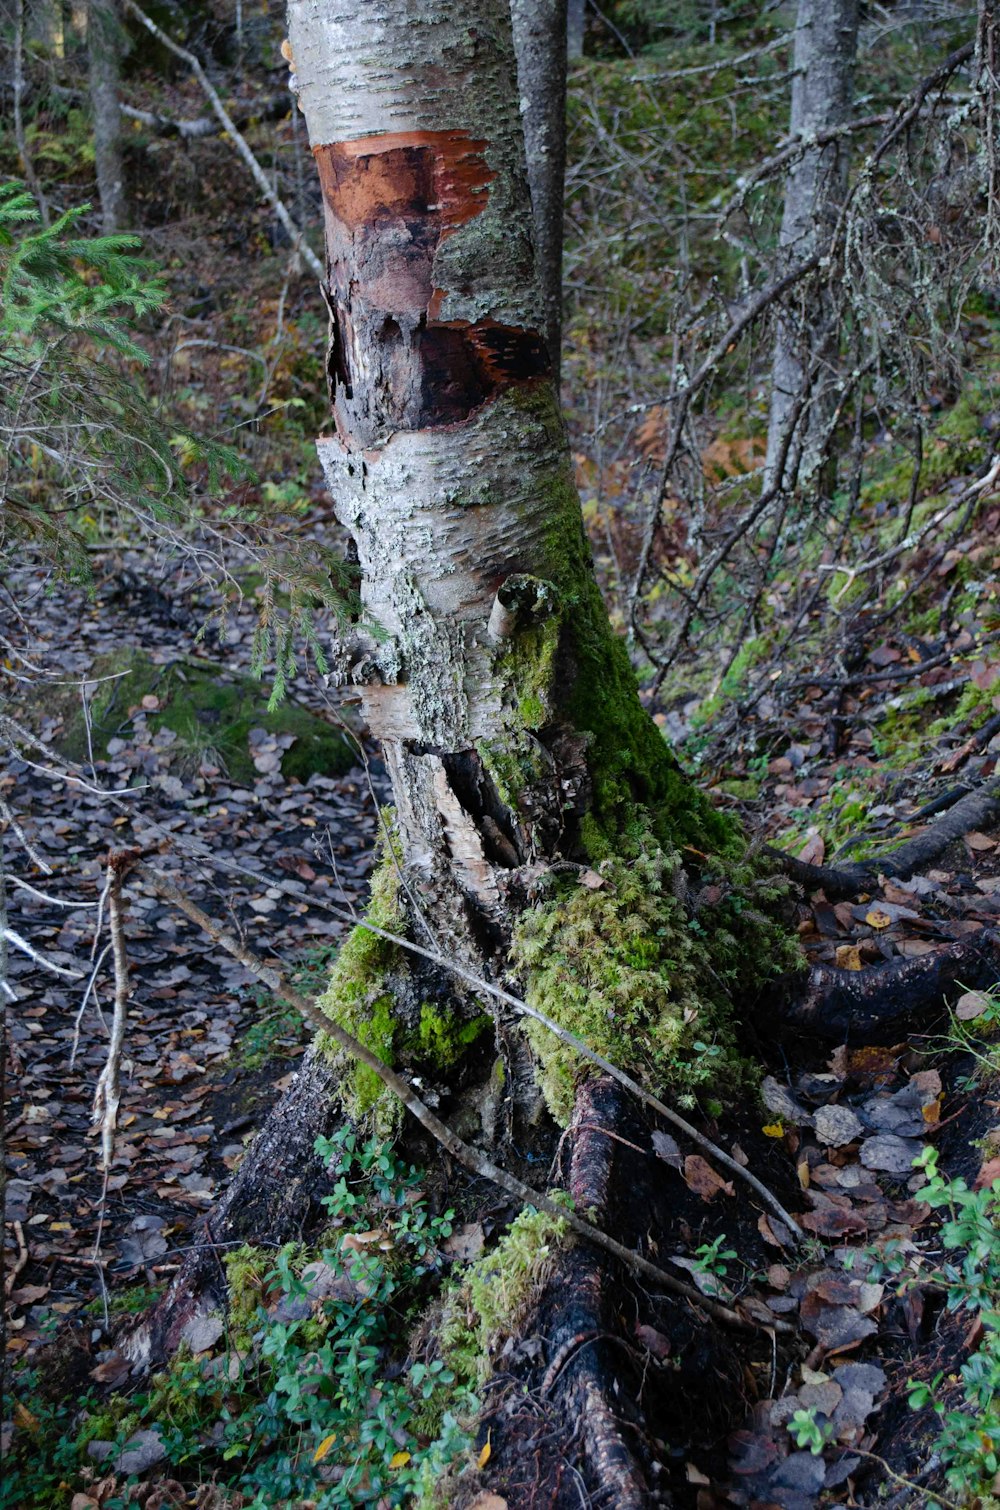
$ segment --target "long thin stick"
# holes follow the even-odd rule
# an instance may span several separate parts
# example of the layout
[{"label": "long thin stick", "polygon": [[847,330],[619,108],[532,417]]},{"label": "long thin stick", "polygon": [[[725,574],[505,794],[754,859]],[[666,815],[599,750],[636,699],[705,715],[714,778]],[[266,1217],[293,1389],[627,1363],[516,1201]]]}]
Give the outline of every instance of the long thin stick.
[{"label": "long thin stick", "polygon": [[[135,863],[135,874],[181,911],[246,968],[292,1004],[314,1026],[330,1036],[347,1052],[370,1068],[446,1151],[468,1170],[491,1181],[521,1203],[531,1205],[563,1221],[583,1239],[613,1255],[619,1261],[665,1289],[690,1301],[719,1321],[745,1329],[759,1326],[750,1318],[705,1297],[692,1286],[683,1283],[539,1191],[533,1190],[464,1142],[436,1116],[416,1094],[412,1086],[345,1029],[292,987],[278,968],[263,961],[189,899],[171,880],[144,862]],[[792,1331],[789,1323],[774,1321],[773,1329]]]},{"label": "long thin stick", "polygon": [[[591,1063],[609,1075],[646,1105],[680,1130],[697,1145],[752,1188],[788,1228],[796,1243],[804,1240],[800,1227],[769,1188],[677,1113],[583,1041],[520,998],[482,978],[447,955],[423,947],[402,936],[386,930],[329,901],[316,899],[312,904],[349,925],[360,927],[408,952],[429,960],[474,988],[512,1007],[518,1013],[532,1018]],[[226,873],[249,878],[259,885],[271,885],[299,901],[302,894],[278,878],[269,881],[247,866],[225,859],[196,840],[189,840],[166,830],[153,820],[148,825],[172,844],[180,844],[201,860]],[[20,740],[59,760],[68,769],[73,766],[23,726],[6,716],[0,716],[0,731],[8,729]],[[112,805],[127,813],[127,807],[108,792]]]},{"label": "long thin stick", "polygon": [[115,983],[113,1020],[107,1060],[95,1088],[93,1120],[101,1124],[102,1150],[102,1166],[105,1172],[109,1171],[114,1151],[114,1138],[120,1101],[120,1067],[127,1015],[127,1006],[130,993],[122,901],[122,881],[129,864],[120,852],[109,856],[107,873],[109,918],[113,954]]}]

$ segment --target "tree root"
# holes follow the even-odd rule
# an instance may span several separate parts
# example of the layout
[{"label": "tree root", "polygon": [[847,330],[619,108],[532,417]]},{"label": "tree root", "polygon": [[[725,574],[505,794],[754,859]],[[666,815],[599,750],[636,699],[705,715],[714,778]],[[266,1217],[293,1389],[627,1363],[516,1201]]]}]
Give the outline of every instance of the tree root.
[{"label": "tree root", "polygon": [[330,1188],[323,1162],[313,1150],[316,1137],[330,1132],[336,1106],[333,1099],[335,1077],[324,1057],[311,1049],[278,1104],[270,1112],[249,1153],[236,1170],[228,1186],[164,1295],[120,1347],[132,1363],[143,1369],[164,1364],[185,1340],[190,1340],[210,1316],[226,1313],[228,1291],[224,1254],[245,1243],[276,1248],[301,1236],[318,1196]]},{"label": "tree root", "polygon": [[[730,1330],[706,1326],[698,1310],[644,1284],[650,1304],[588,1245],[579,1243],[562,1252],[535,1305],[502,1355],[511,1358],[509,1375],[494,1374],[481,1426],[489,1430],[493,1450],[483,1489],[504,1499],[513,1510],[573,1510],[589,1502],[628,1510],[668,1501],[653,1463],[663,1455],[657,1437],[724,1436],[733,1424],[729,1412],[741,1401],[741,1351]],[[567,1143],[571,1145],[567,1184],[575,1206],[626,1241],[663,1244],[676,1220],[675,1199],[640,1147],[648,1133],[635,1102],[608,1076],[584,1081],[577,1093]],[[468,1510],[478,1502],[473,1492],[457,1501],[455,1510]],[[664,1332],[638,1324],[650,1311]],[[755,1346],[748,1333],[744,1347]]]},{"label": "tree root", "polygon": [[960,799],[939,821],[893,850],[867,860],[841,867],[812,865],[771,846],[765,851],[778,861],[785,873],[805,887],[822,888],[830,899],[848,898],[877,885],[879,875],[903,880],[938,858],[950,844],[972,830],[989,825],[1000,816],[1000,775]]},{"label": "tree root", "polygon": [[854,971],[823,965],[815,966],[809,971],[804,991],[800,988],[777,1012],[781,1027],[807,1030],[833,1042],[871,1043],[881,1041],[888,1026],[895,1034],[943,1005],[943,997],[956,987],[984,989],[1000,983],[1000,931],[983,929],[933,953]]}]

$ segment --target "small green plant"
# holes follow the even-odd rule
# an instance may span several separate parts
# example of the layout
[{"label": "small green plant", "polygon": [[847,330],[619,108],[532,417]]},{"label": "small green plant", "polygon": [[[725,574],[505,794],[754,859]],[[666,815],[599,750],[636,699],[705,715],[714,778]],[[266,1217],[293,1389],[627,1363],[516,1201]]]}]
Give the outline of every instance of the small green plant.
[{"label": "small green plant", "polygon": [[833,1436],[834,1430],[832,1423],[824,1419],[820,1419],[816,1406],[798,1409],[788,1423],[788,1430],[799,1449],[807,1449],[814,1455],[819,1455]]},{"label": "small green plant", "polygon": [[211,1478],[251,1510],[308,1501],[318,1510],[370,1505],[389,1507],[415,1503],[472,1444],[469,1422],[479,1405],[445,1359],[407,1360],[405,1340],[440,1263],[439,1246],[452,1230],[452,1212],[432,1215],[420,1187],[420,1173],[374,1139],[363,1143],[347,1128],[316,1145],[328,1165],[334,1188],[325,1200],[330,1225],[324,1243],[315,1251],[289,1243],[276,1254],[246,1247],[226,1255],[231,1301],[225,1352],[208,1360],[181,1352],[143,1395],[114,1398],[106,1408],[93,1401],[69,1432],[61,1413],[40,1407],[30,1377],[18,1388],[15,1418],[19,1424],[0,1497],[2,1507],[68,1505],[90,1440],[112,1440],[115,1454],[138,1428],[157,1430],[173,1474],[191,1483]]},{"label": "small green plant", "polygon": [[[909,1402],[912,1409],[932,1408],[940,1423],[934,1449],[943,1464],[948,1490],[964,1503],[989,1495],[1000,1466],[1000,1178],[986,1188],[972,1191],[961,1177],[950,1181],[939,1172],[937,1150],[927,1147],[914,1164],[927,1178],[917,1197],[935,1210],[948,1213],[938,1236],[950,1258],[928,1277],[945,1288],[947,1309],[977,1311],[983,1338],[956,1375],[937,1374],[931,1381],[909,1381]],[[943,1395],[954,1395],[957,1387],[961,1392],[961,1404],[952,1408]]]},{"label": "small green plant", "polygon": [[722,1233],[710,1243],[700,1245],[695,1251],[696,1256],[692,1266],[692,1272],[704,1275],[710,1275],[723,1281],[727,1275],[729,1263],[738,1257],[736,1250],[722,1247],[726,1239]]}]

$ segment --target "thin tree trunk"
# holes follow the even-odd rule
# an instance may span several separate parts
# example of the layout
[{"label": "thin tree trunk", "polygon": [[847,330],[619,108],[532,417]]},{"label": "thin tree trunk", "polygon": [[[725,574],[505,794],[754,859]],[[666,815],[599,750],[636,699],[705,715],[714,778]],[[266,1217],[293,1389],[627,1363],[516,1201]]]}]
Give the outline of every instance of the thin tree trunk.
[{"label": "thin tree trunk", "polygon": [[535,255],[544,314],[545,334],[557,390],[559,386],[561,363],[562,269],[564,189],[566,140],[567,0],[510,0],[529,183],[535,231]]},{"label": "thin tree trunk", "polygon": [[122,32],[115,0],[89,0],[87,26],[90,97],[93,121],[95,163],[104,234],[112,234],[123,229],[127,223],[124,182],[119,87]]},{"label": "thin tree trunk", "polygon": [[37,175],[27,143],[23,120],[22,103],[25,85],[24,68],[24,53],[26,14],[25,0],[16,0],[15,14],[13,77],[13,112],[15,141],[27,184],[38,204],[42,224],[47,227],[50,222],[48,204]]},{"label": "thin tree trunk", "polygon": [[586,24],[586,8],[587,0],[568,0],[567,41],[567,54],[569,61],[575,61],[583,56]]},{"label": "thin tree trunk", "polygon": [[[801,437],[789,449],[783,480],[789,487],[815,467],[825,426],[832,412],[835,391],[832,373],[838,348],[829,301],[822,297],[806,310],[783,309],[779,316],[772,372],[772,389],[765,469],[765,488],[773,483],[786,429],[804,385],[811,380],[812,392],[801,426]],[[858,0],[799,0],[795,36],[790,135],[806,142],[812,134],[846,123],[851,110],[858,25]],[[778,254],[783,264],[809,257],[831,233],[847,185],[848,151],[846,138],[803,153],[788,170]]]}]

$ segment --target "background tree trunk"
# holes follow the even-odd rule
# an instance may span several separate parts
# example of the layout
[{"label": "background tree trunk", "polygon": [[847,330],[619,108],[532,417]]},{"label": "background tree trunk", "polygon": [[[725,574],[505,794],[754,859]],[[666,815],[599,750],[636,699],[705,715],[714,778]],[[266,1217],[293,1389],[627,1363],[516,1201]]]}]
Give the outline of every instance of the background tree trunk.
[{"label": "background tree trunk", "polygon": [[[785,465],[785,484],[793,487],[800,472],[813,468],[833,397],[831,379],[837,340],[827,299],[814,300],[812,283],[808,284],[811,308],[784,308],[779,315],[772,371],[772,388],[765,468],[765,487],[777,480],[774,476],[786,428],[803,387],[813,373],[811,398],[800,423],[800,436],[790,448]],[[851,111],[858,26],[858,0],[799,0],[794,45],[794,71],[789,134],[806,141],[817,132],[845,123]],[[846,188],[849,158],[846,139],[804,152],[788,169],[778,255],[783,265],[808,257],[831,232]]]},{"label": "background tree trunk", "polygon": [[87,20],[87,39],[90,97],[93,120],[95,163],[104,234],[112,234],[123,229],[127,222],[123,172],[119,87],[122,32],[115,0],[89,0]]},{"label": "background tree trunk", "polygon": [[586,0],[568,0],[567,43],[567,56],[571,62],[583,57],[586,25]]},{"label": "background tree trunk", "polygon": [[558,391],[561,367],[562,274],[564,191],[566,144],[567,0],[510,0],[529,183],[535,231],[536,268],[540,284],[546,341],[552,362],[553,376]]}]

